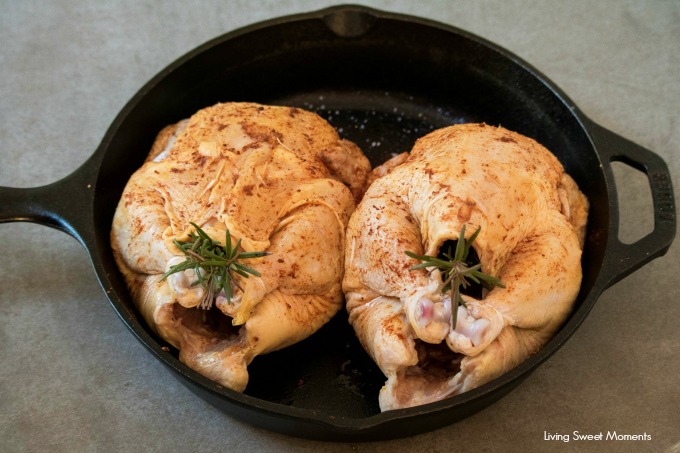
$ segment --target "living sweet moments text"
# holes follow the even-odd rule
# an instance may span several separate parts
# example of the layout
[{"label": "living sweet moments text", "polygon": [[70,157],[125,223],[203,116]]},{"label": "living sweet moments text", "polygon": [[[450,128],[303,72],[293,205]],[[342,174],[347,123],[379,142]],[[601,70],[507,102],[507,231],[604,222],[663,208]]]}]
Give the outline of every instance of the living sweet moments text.
[{"label": "living sweet moments text", "polygon": [[564,433],[543,431],[543,440],[548,441],[574,442],[581,441],[651,441],[652,437],[651,434],[645,432],[639,433],[626,433],[614,431],[602,431],[594,433],[575,430],[574,431]]}]

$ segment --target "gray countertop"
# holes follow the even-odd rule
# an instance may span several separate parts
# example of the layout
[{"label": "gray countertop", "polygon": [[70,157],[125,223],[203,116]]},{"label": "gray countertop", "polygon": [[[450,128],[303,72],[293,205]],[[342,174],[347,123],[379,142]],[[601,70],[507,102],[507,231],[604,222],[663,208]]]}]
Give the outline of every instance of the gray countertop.
[{"label": "gray countertop", "polygon": [[[111,308],[96,279],[85,250],[76,241],[61,232],[29,223],[0,224],[0,451],[386,451],[629,451],[680,452],[680,299],[677,278],[680,273],[680,249],[677,241],[665,257],[655,260],[606,291],[575,335],[552,357],[507,397],[469,418],[439,430],[401,440],[353,444],[315,442],[269,432],[227,416],[187,390],[137,342]],[[71,173],[91,155],[120,109],[141,86],[169,63],[205,41],[241,26],[274,17],[321,8],[334,2],[316,1],[244,1],[120,2],[80,1],[54,2],[1,0],[0,12],[0,186],[31,187],[47,184]],[[676,1],[418,1],[360,1],[355,3],[430,18],[468,30],[516,53],[554,81],[595,122],[657,153],[669,164],[676,192],[680,186],[680,3]],[[623,165],[617,172],[620,195],[626,202],[622,214],[621,237],[631,242],[652,229],[647,180]],[[595,434],[614,430],[619,433],[651,435],[649,441],[578,441],[572,433]],[[571,434],[570,442],[545,440],[546,434]]]}]

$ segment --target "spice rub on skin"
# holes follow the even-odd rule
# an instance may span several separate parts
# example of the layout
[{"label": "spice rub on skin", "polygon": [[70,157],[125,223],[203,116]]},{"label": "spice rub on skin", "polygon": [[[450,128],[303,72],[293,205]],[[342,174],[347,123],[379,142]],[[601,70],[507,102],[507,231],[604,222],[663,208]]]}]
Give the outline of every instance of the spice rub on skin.
[{"label": "spice rub on skin", "polygon": [[[157,334],[179,350],[180,359],[196,371],[234,390],[243,391],[248,381],[247,366],[255,356],[279,349],[306,338],[328,321],[342,306],[341,282],[344,260],[344,234],[349,217],[366,186],[371,165],[356,145],[340,138],[335,130],[318,115],[296,108],[267,106],[251,103],[222,103],[200,110],[190,118],[161,130],[144,165],[130,178],[114,217],[111,239],[115,257],[141,313]],[[183,288],[196,278],[195,273],[184,278],[177,274],[161,282],[168,265],[184,257],[172,241],[187,241],[194,222],[214,240],[223,241],[227,230],[246,252],[267,251],[269,255],[248,260],[246,264],[261,276],[235,277],[234,295],[229,303],[219,296],[210,310],[197,309],[201,288]]]},{"label": "spice rub on skin", "polygon": [[[420,405],[469,390],[490,381],[525,360],[550,339],[565,320],[579,291],[581,279],[580,263],[588,210],[587,200],[553,154],[533,140],[503,128],[479,124],[463,124],[440,129],[420,138],[408,156],[400,155],[372,172],[376,177],[351,218],[347,229],[345,275],[343,282],[349,318],[360,341],[388,379],[380,394],[381,410]],[[405,255],[406,250],[419,255],[437,256],[445,242],[457,240],[464,224],[467,240],[478,228],[482,230],[472,246],[481,264],[481,271],[500,279],[506,288],[493,288],[478,299],[464,295],[465,306],[458,307],[456,327],[451,327],[451,298],[441,292],[441,272],[437,269],[410,269],[420,262]]]}]

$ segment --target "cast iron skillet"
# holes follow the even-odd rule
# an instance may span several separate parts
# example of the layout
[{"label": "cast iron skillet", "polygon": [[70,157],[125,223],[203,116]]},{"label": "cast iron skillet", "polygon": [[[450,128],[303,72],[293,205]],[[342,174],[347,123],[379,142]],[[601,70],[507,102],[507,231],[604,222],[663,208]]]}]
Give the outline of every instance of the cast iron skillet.
[{"label": "cast iron skillet", "polygon": [[[0,222],[29,221],[60,229],[75,237],[87,249],[102,287],[115,310],[137,338],[193,392],[231,415],[265,428],[299,436],[331,440],[377,440],[415,434],[447,425],[484,408],[511,391],[575,332],[603,290],[669,249],[675,233],[675,211],[670,176],[665,163],[653,153],[591,122],[556,86],[528,64],[502,48],[456,28],[431,21],[354,6],[341,6],[310,13],[280,18],[233,31],[203,45],[167,67],[140,90],[117,116],[93,156],[73,174],[51,185],[30,189],[0,188]],[[583,262],[584,278],[573,314],[554,338],[531,359],[492,382],[460,396],[416,408],[379,413],[376,396],[385,378],[356,342],[343,311],[312,338],[287,349],[257,358],[250,367],[251,379],[245,394],[236,393],[199,375],[178,361],[175,352],[149,330],[138,314],[112,257],[108,236],[114,210],[128,177],[141,165],[158,130],[219,101],[250,101],[297,106],[318,112],[338,128],[342,136],[359,144],[376,165],[391,155],[410,149],[415,139],[436,128],[460,122],[481,122],[504,126],[538,140],[557,155],[592,203]],[[654,231],[631,245],[618,241],[618,204],[611,163],[619,160],[645,173],[649,181],[654,205]]]}]

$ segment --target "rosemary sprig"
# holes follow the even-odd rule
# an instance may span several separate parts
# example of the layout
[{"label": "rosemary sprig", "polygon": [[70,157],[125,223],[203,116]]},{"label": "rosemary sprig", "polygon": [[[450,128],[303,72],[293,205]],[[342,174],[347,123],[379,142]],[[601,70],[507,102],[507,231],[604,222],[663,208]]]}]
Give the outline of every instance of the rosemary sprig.
[{"label": "rosemary sprig", "polygon": [[496,287],[505,287],[499,278],[481,272],[481,263],[473,264],[467,262],[470,249],[481,230],[481,226],[467,241],[465,237],[465,225],[463,225],[453,255],[450,245],[446,253],[442,253],[445,259],[427,255],[418,255],[409,251],[404,252],[410,257],[423,262],[413,266],[409,270],[434,267],[440,269],[443,273],[443,281],[440,287],[440,291],[450,293],[452,318],[452,328],[455,329],[457,322],[457,309],[459,305],[466,305],[461,296],[461,289],[467,288],[470,284],[468,279],[489,289]]},{"label": "rosemary sprig", "polygon": [[186,258],[184,262],[171,266],[161,279],[162,281],[172,274],[190,269],[194,269],[197,279],[191,286],[201,285],[204,289],[204,295],[198,307],[204,309],[209,309],[222,289],[225,291],[227,301],[230,303],[233,296],[233,286],[242,290],[233,278],[233,272],[247,279],[249,275],[260,276],[259,272],[242,264],[239,260],[262,257],[270,254],[262,251],[252,252],[241,251],[241,240],[240,238],[232,248],[232,238],[228,228],[226,232],[225,245],[221,245],[220,241],[215,241],[196,224],[191,223],[196,233],[189,233],[190,241],[184,241],[174,240],[174,244],[185,254]]}]

